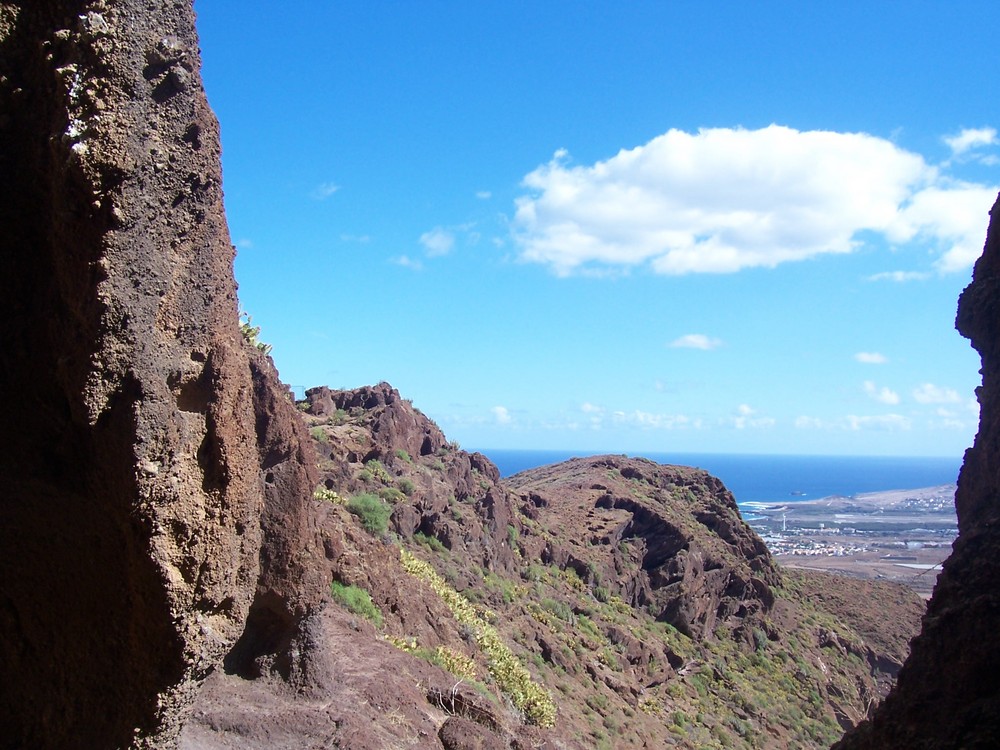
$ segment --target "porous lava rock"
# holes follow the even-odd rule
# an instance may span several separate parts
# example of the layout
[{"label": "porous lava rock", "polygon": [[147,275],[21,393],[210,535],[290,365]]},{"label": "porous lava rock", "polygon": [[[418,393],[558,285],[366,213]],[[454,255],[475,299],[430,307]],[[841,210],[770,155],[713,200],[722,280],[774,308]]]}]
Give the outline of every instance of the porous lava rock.
[{"label": "porous lava rock", "polygon": [[1000,748],[1000,521],[1000,369],[1000,197],[992,209],[984,252],[974,267],[973,280],[960,297],[956,326],[982,356],[982,386],[976,390],[980,405],[980,427],[973,446],[966,453],[956,492],[959,535],[938,579],[919,636],[913,640],[910,655],[899,674],[897,685],[870,722],[865,723],[835,746],[840,750],[947,748]]},{"label": "porous lava rock", "polygon": [[311,448],[270,363],[243,340],[238,326],[233,254],[223,212],[218,124],[207,106],[200,77],[198,46],[191,3],[168,0],[41,0],[0,3],[0,235],[3,247],[0,387],[8,396],[0,428],[0,468],[7,484],[0,505],[0,723],[4,747],[171,747],[200,682],[248,630],[247,617],[265,609],[289,621],[302,613],[309,586],[295,568],[304,520],[295,508],[316,477]]}]

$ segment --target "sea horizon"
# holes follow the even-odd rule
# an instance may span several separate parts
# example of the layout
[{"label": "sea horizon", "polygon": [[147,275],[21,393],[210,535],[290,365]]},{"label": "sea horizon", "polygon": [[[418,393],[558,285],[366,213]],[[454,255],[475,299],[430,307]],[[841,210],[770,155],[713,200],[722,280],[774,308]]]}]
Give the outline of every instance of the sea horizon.
[{"label": "sea horizon", "polygon": [[508,477],[527,470],[564,461],[571,458],[601,455],[626,455],[650,459],[658,463],[700,468],[719,478],[733,494],[739,504],[767,502],[790,502],[812,500],[833,496],[849,497],[870,492],[919,489],[956,483],[963,458],[947,456],[867,456],[670,452],[642,452],[632,453],[596,451],[505,449],[476,449],[497,465],[502,477]]}]

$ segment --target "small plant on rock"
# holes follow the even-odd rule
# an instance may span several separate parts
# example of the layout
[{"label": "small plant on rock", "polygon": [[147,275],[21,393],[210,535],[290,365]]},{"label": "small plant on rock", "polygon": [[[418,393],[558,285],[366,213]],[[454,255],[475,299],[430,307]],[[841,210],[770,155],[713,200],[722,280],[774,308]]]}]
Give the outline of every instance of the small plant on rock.
[{"label": "small plant on rock", "polygon": [[383,614],[373,602],[370,595],[366,590],[354,585],[346,585],[338,581],[333,581],[331,585],[331,595],[335,601],[346,608],[351,612],[373,622],[377,627],[381,627],[383,620]]},{"label": "small plant on rock", "polygon": [[363,527],[371,533],[380,537],[386,533],[388,526],[388,519],[390,515],[390,510],[387,504],[379,497],[370,493],[362,493],[351,498],[346,505],[348,511],[359,518]]}]

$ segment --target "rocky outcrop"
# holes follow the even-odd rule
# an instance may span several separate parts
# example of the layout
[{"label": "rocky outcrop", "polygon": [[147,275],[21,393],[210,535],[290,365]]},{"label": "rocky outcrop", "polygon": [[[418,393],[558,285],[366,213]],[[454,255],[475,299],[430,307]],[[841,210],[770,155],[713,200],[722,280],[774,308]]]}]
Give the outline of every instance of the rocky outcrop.
[{"label": "rocky outcrop", "polygon": [[238,326],[232,252],[223,212],[218,127],[203,94],[191,4],[162,0],[0,2],[0,156],[0,226],[6,266],[0,280],[4,318],[0,386],[8,396],[0,429],[0,460],[7,487],[0,501],[0,721],[5,747],[80,747],[171,746],[199,683],[241,637],[253,632],[254,614],[267,610],[288,620],[302,614],[309,589],[295,565],[306,520],[295,509],[315,477],[311,450],[269,363],[243,341]]},{"label": "rocky outcrop", "polygon": [[520,521],[514,511],[516,498],[501,486],[498,469],[482,454],[465,452],[450,444],[437,425],[406,400],[390,384],[386,383],[349,390],[333,391],[325,387],[309,389],[302,405],[319,454],[321,478],[326,487],[346,495],[371,492],[387,500],[392,506],[391,530],[408,541],[416,534],[440,542],[447,550],[489,570],[513,570],[515,561],[507,527],[520,531]]},{"label": "rocky outcrop", "polygon": [[508,484],[522,496],[532,516],[547,526],[566,529],[560,540],[550,540],[540,552],[541,560],[572,567],[583,580],[595,578],[634,607],[648,609],[656,618],[697,640],[710,636],[723,622],[752,638],[753,622],[763,619],[775,602],[771,588],[780,578],[763,542],[741,520],[734,498],[718,479],[694,468],[661,466],[645,459],[605,456],[581,459],[528,471],[513,477]]},{"label": "rocky outcrop", "polygon": [[974,270],[973,280],[960,297],[956,326],[981,354],[983,385],[977,391],[981,410],[979,431],[973,447],[967,451],[959,478],[956,500],[960,533],[939,577],[919,636],[913,641],[911,653],[899,675],[897,686],[873,719],[835,746],[843,750],[867,748],[994,748],[1000,746],[1000,609],[1000,474],[997,469],[1000,458],[1000,242],[1000,198],[993,208],[985,249]]}]

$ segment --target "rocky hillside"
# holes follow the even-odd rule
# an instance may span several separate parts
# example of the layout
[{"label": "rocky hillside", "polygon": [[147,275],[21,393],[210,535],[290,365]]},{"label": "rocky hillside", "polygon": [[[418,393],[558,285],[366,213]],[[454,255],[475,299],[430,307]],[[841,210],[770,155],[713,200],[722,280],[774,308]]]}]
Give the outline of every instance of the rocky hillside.
[{"label": "rocky hillside", "polygon": [[211,677],[182,736],[182,748],[303,747],[330,737],[340,747],[392,747],[414,742],[424,747],[821,747],[864,718],[892,682],[923,609],[919,600],[905,589],[803,573],[780,573],[758,537],[740,520],[732,494],[706,472],[617,456],[574,460],[502,480],[488,459],[452,447],[435,425],[385,383],[352,391],[311,390],[301,405],[319,458],[320,483],[313,502],[323,551],[314,562],[333,582],[330,597],[318,606],[303,632],[253,664],[236,665]]}]

